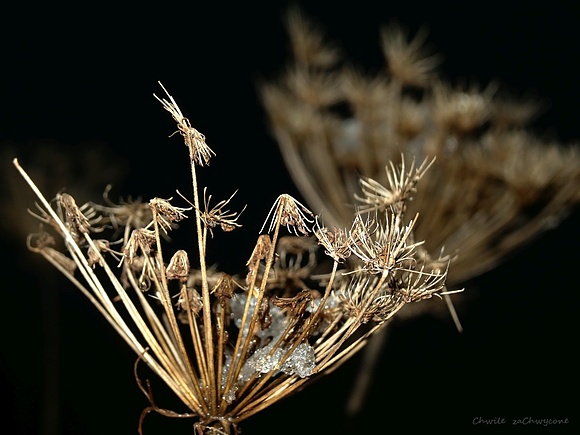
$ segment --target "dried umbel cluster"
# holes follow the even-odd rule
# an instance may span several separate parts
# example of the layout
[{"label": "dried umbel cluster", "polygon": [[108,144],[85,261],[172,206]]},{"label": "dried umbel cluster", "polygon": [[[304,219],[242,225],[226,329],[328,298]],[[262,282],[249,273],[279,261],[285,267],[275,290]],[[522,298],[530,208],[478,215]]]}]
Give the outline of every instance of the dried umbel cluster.
[{"label": "dried umbel cluster", "polygon": [[[79,207],[72,196],[62,192],[50,204],[15,159],[15,165],[40,200],[35,216],[42,221],[41,231],[28,237],[29,248],[45,257],[85,295],[142,360],[166,383],[188,410],[180,413],[161,408],[155,403],[148,383],[141,382],[135,365],[136,380],[150,402],[139,423],[140,432],[145,415],[152,410],[171,417],[196,418],[196,433],[221,434],[238,433],[240,422],[297,390],[317,375],[330,371],[363,346],[369,337],[405,305],[449,293],[445,286],[448,258],[431,259],[413,233],[419,221],[417,214],[407,217],[407,203],[431,162],[388,167],[389,182],[386,186],[365,178],[358,209],[348,226],[328,228],[302,204],[287,194],[278,197],[265,221],[250,258],[246,262],[247,271],[239,276],[218,271],[206,263],[206,248],[215,230],[231,231],[240,227],[239,213],[229,209],[233,196],[211,206],[211,195],[198,186],[198,167],[208,165],[213,155],[202,134],[193,128],[168,93],[166,98],[157,98],[172,115],[189,151],[193,190],[191,199],[181,196],[186,206],[178,208],[172,199],[155,198],[147,202],[112,203],[106,191],[104,204],[90,203]],[[167,234],[174,238],[178,222],[194,216],[198,251],[190,255],[181,249],[171,254]],[[57,243],[56,235],[65,243]]]},{"label": "dried umbel cluster", "polygon": [[[493,267],[510,252],[557,222],[574,205],[580,201],[580,159],[578,148],[545,141],[529,132],[526,126],[536,113],[537,105],[531,101],[520,101],[500,96],[496,85],[490,85],[481,91],[477,86],[453,87],[439,78],[436,71],[441,59],[423,49],[425,32],[410,39],[398,25],[391,25],[381,31],[382,47],[386,63],[385,71],[372,75],[342,60],[336,45],[327,42],[324,34],[297,9],[291,9],[287,20],[293,56],[280,79],[261,85],[261,92],[272,130],[295,182],[309,205],[317,212],[323,210],[327,223],[342,226],[350,219],[349,197],[360,192],[359,176],[371,178],[382,185],[389,182],[385,166],[411,156],[419,161],[437,159],[422,180],[422,185],[409,207],[409,212],[429,212],[429,218],[420,220],[414,228],[417,237],[425,241],[427,252],[438,253],[443,249],[453,257],[448,282],[455,284],[465,281]],[[366,183],[362,188],[375,187]]]}]

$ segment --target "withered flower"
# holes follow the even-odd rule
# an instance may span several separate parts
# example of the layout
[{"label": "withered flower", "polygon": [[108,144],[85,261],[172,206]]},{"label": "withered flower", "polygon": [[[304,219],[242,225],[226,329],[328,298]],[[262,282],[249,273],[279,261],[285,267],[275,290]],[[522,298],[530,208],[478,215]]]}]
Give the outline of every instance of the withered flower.
[{"label": "withered flower", "polygon": [[[333,369],[350,357],[404,305],[444,292],[445,269],[440,271],[426,265],[420,243],[412,235],[416,218],[404,224],[402,207],[371,207],[375,215],[364,218],[362,212],[355,212],[351,230],[330,230],[322,226],[310,210],[286,193],[276,199],[265,220],[251,255],[246,264],[248,271],[244,280],[207,266],[207,230],[220,226],[226,231],[240,226],[237,221],[239,214],[225,209],[234,195],[210,208],[210,195],[198,188],[196,167],[207,162],[205,149],[170,95],[168,100],[161,100],[165,109],[171,111],[190,153],[197,245],[197,256],[178,249],[167,262],[164,252],[169,239],[162,237],[184,218],[186,209],[173,206],[169,200],[155,198],[149,201],[149,213],[140,204],[130,211],[126,204],[114,205],[104,196],[106,204],[77,207],[73,196],[61,193],[54,209],[15,159],[15,165],[40,201],[38,218],[65,240],[63,252],[56,250],[53,236],[43,232],[28,239],[29,249],[42,255],[62,273],[86,296],[137,355],[135,370],[138,385],[149,402],[138,421],[141,434],[145,415],[153,411],[165,416],[196,419],[194,426],[198,434],[236,434],[242,421],[300,389],[317,376]],[[137,363],[143,361],[174,393],[187,409],[184,414],[157,406],[149,383],[140,381]],[[397,204],[407,201],[424,166],[415,170],[413,164],[408,173],[403,169],[391,179],[391,188],[401,190]],[[104,215],[98,239],[93,239],[97,216],[93,209]],[[120,243],[119,253],[110,248],[114,243]],[[311,235],[311,226],[316,223],[315,236]],[[322,245],[327,257],[317,252]],[[205,210],[199,209],[203,199]]]}]

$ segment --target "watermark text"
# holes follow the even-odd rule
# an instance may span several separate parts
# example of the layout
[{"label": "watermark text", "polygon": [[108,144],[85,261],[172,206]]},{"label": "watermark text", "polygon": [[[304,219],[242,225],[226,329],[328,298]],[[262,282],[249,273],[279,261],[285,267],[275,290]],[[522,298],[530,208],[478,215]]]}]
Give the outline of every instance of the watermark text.
[{"label": "watermark text", "polygon": [[524,426],[552,426],[565,425],[569,424],[569,418],[537,418],[529,416],[518,418],[494,417],[487,417],[477,416],[472,419],[472,425],[487,425],[492,426],[501,425]]}]

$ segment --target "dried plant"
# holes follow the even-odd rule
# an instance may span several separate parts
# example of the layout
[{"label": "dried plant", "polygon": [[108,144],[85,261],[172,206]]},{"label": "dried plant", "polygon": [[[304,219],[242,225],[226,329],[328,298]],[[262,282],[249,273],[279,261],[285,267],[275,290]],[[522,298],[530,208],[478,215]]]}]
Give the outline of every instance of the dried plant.
[{"label": "dried plant", "polygon": [[[350,198],[382,185],[390,186],[401,181],[393,179],[392,164],[405,164],[405,160],[435,161],[422,178],[422,188],[414,193],[414,184],[408,184],[415,198],[408,203],[409,213],[428,213],[430,218],[417,221],[414,231],[429,253],[447,252],[453,259],[447,282],[459,284],[494,267],[507,255],[547,228],[553,227],[579,201],[580,159],[578,148],[544,140],[525,128],[539,109],[537,103],[500,96],[497,84],[491,84],[482,90],[477,86],[453,86],[440,79],[436,71],[441,59],[424,48],[425,30],[410,39],[402,27],[394,23],[381,30],[382,47],[386,63],[385,72],[371,75],[341,59],[337,44],[328,41],[322,30],[295,7],[286,16],[293,56],[280,79],[262,84],[260,90],[273,133],[295,182],[309,206],[322,213],[329,224],[341,226],[350,221]],[[367,197],[366,208],[380,207],[383,200],[391,201],[379,190]],[[421,169],[402,170],[400,177],[422,176]]]},{"label": "dried plant", "polygon": [[[211,196],[198,185],[198,167],[208,165],[214,154],[201,133],[194,129],[168,92],[165,98],[156,97],[177,123],[178,131],[188,149],[191,166],[192,198],[179,194],[186,206],[177,206],[172,199],[153,198],[147,203],[141,201],[114,203],[104,194],[105,204],[89,203],[79,206],[69,193],[60,193],[50,203],[15,158],[14,164],[40,201],[34,214],[41,222],[40,232],[28,236],[28,248],[44,257],[76,286],[136,353],[135,374],[138,385],[149,401],[138,424],[141,433],[144,417],[152,410],[168,417],[196,419],[195,433],[220,434],[239,433],[239,423],[292,393],[321,374],[329,373],[363,346],[372,334],[380,330],[405,305],[450,293],[445,284],[449,261],[448,257],[431,258],[424,249],[424,241],[415,238],[414,231],[421,219],[414,211],[409,218],[407,202],[416,191],[416,181],[424,176],[432,161],[426,161],[408,173],[405,167],[388,166],[386,186],[364,178],[359,209],[353,209],[350,225],[329,228],[305,206],[287,194],[280,195],[267,215],[243,276],[221,272],[206,263],[206,249],[216,228],[229,232],[240,228],[240,213],[228,209],[234,195],[211,206]],[[162,408],[155,402],[149,381],[142,382],[138,370],[141,360],[176,394],[186,409],[185,413]],[[179,222],[194,216],[197,250],[193,255],[179,249],[170,256],[169,233],[173,238]]]},{"label": "dried plant", "polygon": [[[351,213],[350,198],[358,198],[364,211],[380,211],[400,201],[410,215],[420,212],[429,217],[415,222],[413,232],[419,240],[426,240],[422,248],[426,259],[446,254],[452,258],[447,283],[456,286],[496,266],[510,254],[548,228],[554,227],[580,200],[580,154],[577,146],[567,146],[540,138],[526,128],[539,109],[537,102],[502,96],[496,83],[481,89],[477,86],[452,86],[438,76],[440,57],[425,50],[425,30],[410,38],[402,27],[394,23],[381,30],[381,38],[386,67],[382,73],[370,74],[342,59],[337,44],[328,40],[322,30],[298,9],[289,9],[286,21],[293,55],[280,78],[261,84],[260,90],[271,128],[291,175],[307,203],[315,212],[322,213],[327,223],[340,227],[349,222]],[[360,408],[369,381],[368,368],[363,366],[348,408],[355,415]],[[408,317],[425,312],[443,314],[442,305],[423,304],[400,312]],[[459,330],[462,326],[449,299],[448,308]],[[370,346],[368,350],[372,367],[378,351]],[[370,258],[372,247],[363,253]],[[425,162],[416,169],[414,161]],[[379,347],[383,344],[376,339],[373,345]],[[415,188],[420,177],[421,187]]]}]

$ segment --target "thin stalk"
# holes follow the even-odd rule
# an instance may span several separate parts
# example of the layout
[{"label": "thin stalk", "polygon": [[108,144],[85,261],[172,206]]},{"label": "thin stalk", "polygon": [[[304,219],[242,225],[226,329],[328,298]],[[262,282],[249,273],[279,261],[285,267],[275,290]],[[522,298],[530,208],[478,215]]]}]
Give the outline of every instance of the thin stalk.
[{"label": "thin stalk", "polygon": [[217,403],[216,390],[208,387],[216,384],[215,366],[213,342],[213,328],[211,314],[211,307],[210,296],[207,273],[207,268],[205,256],[205,247],[202,226],[202,220],[200,215],[199,192],[194,159],[190,159],[191,172],[195,214],[201,278],[202,290],[203,314],[204,338],[205,352],[208,370],[208,377],[204,379],[204,385],[208,390],[210,401],[210,408],[212,413],[217,412]]},{"label": "thin stalk", "polygon": [[[224,356],[223,354],[225,343],[225,311],[224,306],[220,304],[219,307],[219,316],[217,320],[218,336],[219,343],[218,344],[218,349],[216,379],[216,390],[219,397],[223,397],[225,392],[223,389],[222,381],[223,361]],[[221,400],[220,402],[220,410],[222,409]]]}]

